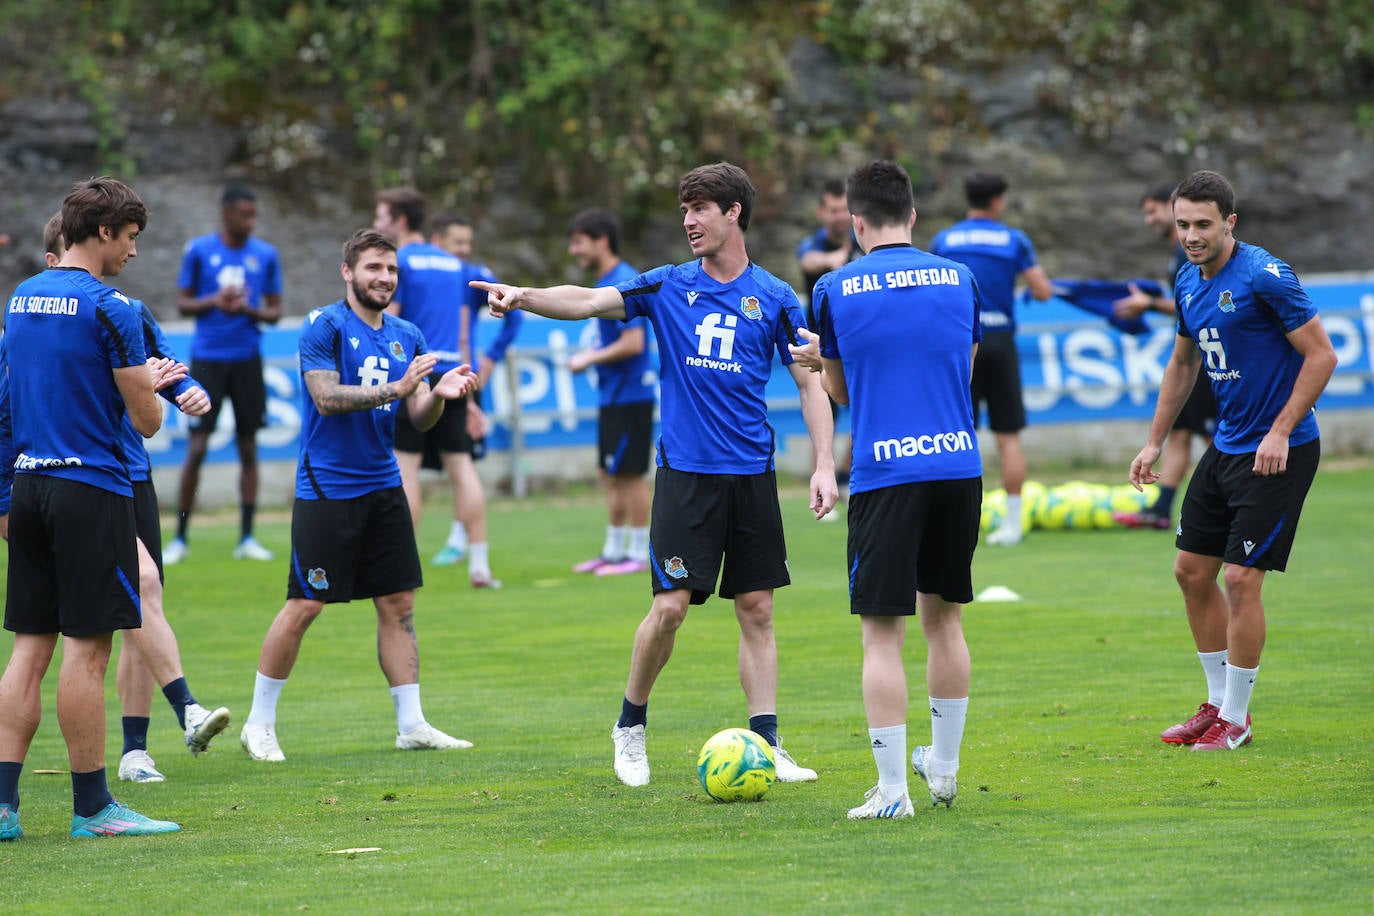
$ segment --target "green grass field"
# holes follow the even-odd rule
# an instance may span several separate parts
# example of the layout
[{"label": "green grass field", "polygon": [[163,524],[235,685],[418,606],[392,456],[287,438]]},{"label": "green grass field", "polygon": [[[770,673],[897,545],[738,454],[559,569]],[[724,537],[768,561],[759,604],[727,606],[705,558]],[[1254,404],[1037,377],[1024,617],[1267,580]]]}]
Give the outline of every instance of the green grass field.
[{"label": "green grass field", "polygon": [[[718,728],[748,724],[734,664],[737,629],[729,605],[716,598],[692,612],[652,699],[649,743],[654,782],[635,791],[618,785],[611,771],[609,731],[619,708],[633,630],[649,603],[645,580],[574,577],[566,571],[601,543],[602,509],[596,496],[492,504],[493,562],[505,590],[473,593],[462,569],[430,569],[417,602],[425,712],[435,725],[476,742],[475,749],[440,754],[396,752],[392,704],[376,664],[371,604],[331,607],[311,631],[279,708],[284,765],[253,763],[237,746],[262,636],[284,599],[285,565],[231,561],[232,521],[197,525],[190,561],[169,571],[166,600],[193,690],[205,705],[230,705],[236,721],[201,759],[187,754],[168,706],[157,696],[149,748],[169,781],[156,785],[115,784],[120,800],[184,826],[174,837],[71,840],[69,777],[34,773],[68,765],[53,709],[56,666],[45,684],[45,715],[21,780],[25,839],[0,846],[0,912],[64,912],[96,908],[123,912],[454,911],[1147,912],[1210,908],[1265,912],[1374,911],[1374,713],[1369,520],[1374,517],[1374,470],[1331,462],[1316,481],[1288,573],[1267,581],[1269,640],[1252,707],[1256,740],[1239,753],[1195,754],[1159,743],[1158,731],[1192,712],[1204,689],[1172,575],[1172,537],[1155,531],[1035,532],[1017,549],[979,548],[974,586],[1008,585],[1025,600],[966,608],[974,680],[957,800],[950,810],[919,805],[911,821],[847,822],[844,812],[876,781],[861,708],[859,624],[847,613],[843,526],[809,523],[799,488],[785,494],[793,586],[777,593],[781,728],[787,748],[822,775],[816,784],[776,786],[759,805],[712,803],[695,783],[695,751]],[[926,741],[922,640],[913,625],[907,654],[913,701],[911,741]],[[422,557],[437,550],[448,519],[435,502],[422,526]],[[269,520],[258,537],[285,556],[287,524]],[[111,665],[109,756],[112,775],[120,744]],[[351,847],[381,847],[377,853],[330,854]]]}]

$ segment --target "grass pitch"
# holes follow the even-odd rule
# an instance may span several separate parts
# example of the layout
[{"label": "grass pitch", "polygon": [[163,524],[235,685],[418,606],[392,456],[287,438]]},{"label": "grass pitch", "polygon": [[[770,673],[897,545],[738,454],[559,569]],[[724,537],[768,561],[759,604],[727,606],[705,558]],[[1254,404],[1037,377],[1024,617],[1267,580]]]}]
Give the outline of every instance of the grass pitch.
[{"label": "grass pitch", "polygon": [[[928,808],[919,779],[911,777],[917,817],[901,822],[847,822],[845,813],[875,781],[859,690],[859,626],[847,613],[843,526],[808,522],[799,489],[784,498],[794,585],[777,593],[781,734],[798,761],[821,772],[818,784],[775,786],[761,804],[712,803],[694,781],[697,748],[719,728],[748,723],[735,672],[736,626],[728,604],[716,599],[692,611],[652,699],[648,745],[654,782],[635,791],[618,785],[611,771],[609,731],[618,712],[633,631],[650,600],[644,577],[596,579],[566,572],[600,545],[604,517],[597,497],[492,505],[493,564],[504,590],[471,591],[464,568],[429,568],[417,604],[425,714],[436,726],[476,742],[475,749],[444,753],[396,752],[392,705],[377,665],[371,604],[331,606],[311,631],[279,707],[284,765],[253,763],[237,746],[262,636],[284,599],[285,563],[233,562],[234,525],[197,524],[189,561],[168,571],[167,603],[193,691],[205,705],[230,705],[235,722],[199,760],[186,753],[168,706],[156,697],[149,749],[169,781],[155,785],[114,784],[118,798],[153,816],[180,820],[184,832],[170,837],[70,840],[69,777],[34,773],[68,766],[53,710],[56,665],[45,684],[45,715],[21,780],[25,839],[0,846],[0,910],[63,913],[95,905],[127,912],[680,911],[731,907],[786,912],[1162,912],[1211,905],[1262,912],[1374,911],[1374,706],[1368,520],[1374,517],[1374,470],[1327,465],[1310,495],[1290,570],[1266,581],[1269,638],[1252,708],[1256,740],[1238,753],[1196,754],[1160,743],[1157,732],[1193,711],[1204,688],[1171,572],[1172,537],[1153,531],[1035,532],[1017,549],[978,549],[974,587],[1009,586],[1022,602],[969,605],[964,616],[975,667],[958,800],[951,810]],[[907,649],[912,743],[927,740],[922,640],[912,625]],[[420,549],[426,559],[439,547],[448,521],[439,503],[427,507]],[[259,539],[285,557],[288,527],[283,520],[260,525]],[[111,666],[109,758],[112,778],[121,742]]]}]

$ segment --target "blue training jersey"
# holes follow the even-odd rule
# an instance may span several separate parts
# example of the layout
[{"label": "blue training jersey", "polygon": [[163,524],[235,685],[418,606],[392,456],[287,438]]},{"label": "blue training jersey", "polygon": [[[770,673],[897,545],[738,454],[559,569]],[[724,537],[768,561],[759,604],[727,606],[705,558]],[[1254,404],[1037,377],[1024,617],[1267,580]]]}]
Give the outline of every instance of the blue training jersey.
[{"label": "blue training jersey", "polygon": [[[129,458],[131,481],[138,482],[149,480],[151,467],[143,436],[136,430],[126,412],[122,425],[122,447]],[[145,352],[148,358],[157,357],[180,361],[171,348],[153,313],[142,301],[134,299],[130,301],[139,312],[142,323]],[[160,392],[165,399],[174,403],[176,398],[188,391],[202,386],[188,375],[174,385]]]},{"label": "blue training jersey", "polygon": [[[177,286],[194,298],[202,298],[226,288],[243,288],[249,307],[255,311],[261,309],[266,295],[280,296],[283,290],[281,262],[274,245],[250,236],[242,247],[227,245],[219,234],[209,234],[192,240],[185,246]],[[196,318],[192,346],[192,358],[200,360],[222,362],[241,362],[259,357],[261,333],[257,317],[246,313],[229,314],[218,308],[213,308]]]},{"label": "blue training jersey", "polygon": [[[394,300],[400,307],[400,315],[417,326],[439,360],[434,372],[441,374],[470,361],[474,346],[472,335],[476,329],[476,308],[486,303],[486,293],[469,287],[468,282],[473,279],[487,279],[475,265],[470,265],[436,245],[426,242],[406,244],[397,252],[400,274]],[[465,304],[469,309],[469,326],[467,330],[467,352],[463,350],[464,337],[461,326],[461,310]]]},{"label": "blue training jersey", "polygon": [[111,371],[146,363],[141,316],[130,300],[83,269],[58,267],[22,282],[8,302],[5,341],[14,474],[43,474],[81,482],[122,495],[131,496],[130,459],[119,434],[126,408]]},{"label": "blue training jersey", "polygon": [[[639,328],[645,336],[645,347],[640,354],[617,362],[594,365],[600,407],[640,403],[654,400],[657,386],[654,355],[649,344],[649,322],[646,317],[623,320],[599,318],[593,320],[597,340],[594,346],[604,347],[614,343],[627,330]],[[596,288],[614,286],[638,277],[638,272],[624,261],[619,261],[616,266],[595,282]]]},{"label": "blue training jersey", "polygon": [[[1291,395],[1304,359],[1285,336],[1318,316],[1315,308],[1290,266],[1261,248],[1237,241],[1234,253],[1212,280],[1203,280],[1199,267],[1190,263],[1179,270],[1175,288],[1179,335],[1195,340],[1204,359],[1200,370],[1209,377],[1217,403],[1217,425],[1213,442],[1221,453],[1240,454],[1254,452]],[[1313,410],[1290,433],[1289,446],[1297,446],[1316,439],[1320,435]]]},{"label": "blue training jersey", "polygon": [[982,476],[982,467],[970,394],[972,346],[980,340],[980,287],[967,267],[904,244],[878,247],[864,257],[822,277],[816,284],[815,299],[822,356],[843,361],[843,371],[850,398],[853,450],[850,490],[855,493],[920,481],[964,479]]},{"label": "blue training jersey", "polygon": [[393,450],[397,401],[372,409],[321,416],[305,383],[305,373],[315,370],[334,371],[343,385],[378,386],[401,378],[414,357],[428,352],[422,332],[409,321],[384,313],[382,328],[374,329],[361,320],[343,300],[310,312],[300,331],[299,351],[302,386],[302,422],[295,496],[304,499],[347,499],[402,485]]},{"label": "blue training jersey", "polygon": [[798,299],[789,285],[752,263],[733,281],[724,284],[707,275],[699,260],[675,266],[665,265],[617,285],[624,298],[627,318],[647,317],[655,330],[660,359],[662,431],[657,452],[657,466],[708,474],[758,474],[774,469],[775,434],[767,421],[766,389],[775,351],[785,366],[792,362],[787,344],[795,342],[795,328],[805,326]]},{"label": "blue training jersey", "polygon": [[1013,333],[1016,328],[1014,309],[1015,287],[1018,276],[1038,263],[1033,247],[1026,233],[995,220],[971,217],[935,234],[930,246],[930,252],[967,266],[976,278],[981,296],[981,320],[983,333]]}]

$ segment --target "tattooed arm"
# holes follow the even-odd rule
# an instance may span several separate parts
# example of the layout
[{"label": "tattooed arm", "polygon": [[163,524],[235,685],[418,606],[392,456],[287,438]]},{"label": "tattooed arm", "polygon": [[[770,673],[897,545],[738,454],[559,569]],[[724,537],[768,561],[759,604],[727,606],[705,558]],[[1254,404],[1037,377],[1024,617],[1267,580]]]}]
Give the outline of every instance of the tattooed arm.
[{"label": "tattooed arm", "polygon": [[411,361],[404,376],[398,380],[378,385],[346,385],[341,383],[339,372],[331,370],[309,370],[304,373],[305,382],[312,399],[322,416],[373,409],[381,405],[406,398],[417,390],[438,359],[431,354],[422,354]]}]

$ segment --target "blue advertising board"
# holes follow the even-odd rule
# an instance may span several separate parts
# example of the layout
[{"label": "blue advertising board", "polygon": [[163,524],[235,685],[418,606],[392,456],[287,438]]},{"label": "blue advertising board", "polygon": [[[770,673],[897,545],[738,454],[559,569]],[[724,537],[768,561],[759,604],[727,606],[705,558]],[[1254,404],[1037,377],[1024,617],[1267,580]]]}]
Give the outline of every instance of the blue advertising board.
[{"label": "blue advertising board", "polygon": [[[1149,418],[1175,335],[1174,325],[1165,316],[1151,316],[1149,333],[1133,337],[1061,300],[1029,305],[1019,313],[1018,343],[1029,423],[1037,425]],[[518,424],[523,449],[536,449],[595,444],[597,401],[591,373],[573,374],[566,367],[568,356],[592,340],[592,323],[565,323],[528,315],[515,341],[483,395],[491,425],[488,446],[496,451],[511,448],[513,428]],[[1339,358],[1339,366],[1319,403],[1320,411],[1374,407],[1374,274],[1340,274],[1304,278],[1304,283],[1319,311]],[[296,460],[300,422],[300,381],[297,366],[297,326],[284,324],[264,332],[264,370],[268,393],[268,426],[257,435],[261,461]],[[778,363],[766,389],[770,415],[782,443],[786,436],[804,433],[795,385],[789,373]],[[148,444],[154,465],[180,465],[185,455],[186,419],[169,406],[162,430]],[[210,461],[237,461],[229,409],[211,439]],[[175,353],[190,353],[190,327],[166,327]],[[485,316],[479,326],[479,343],[495,337],[495,319]]]}]

